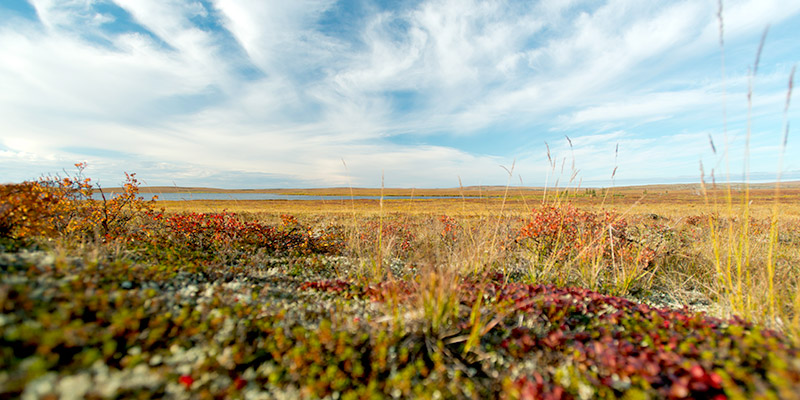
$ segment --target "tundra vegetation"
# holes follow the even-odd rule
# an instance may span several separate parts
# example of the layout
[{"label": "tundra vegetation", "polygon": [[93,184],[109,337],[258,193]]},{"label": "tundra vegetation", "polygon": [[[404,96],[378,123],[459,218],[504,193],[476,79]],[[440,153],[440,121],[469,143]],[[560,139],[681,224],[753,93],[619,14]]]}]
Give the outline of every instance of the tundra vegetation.
[{"label": "tundra vegetation", "polygon": [[120,193],[98,199],[80,164],[75,175],[0,186],[0,397],[68,396],[98,398],[221,398],[578,398],[795,398],[800,391],[800,273],[800,218],[797,189],[769,190],[744,187],[577,189],[483,192],[480,198],[321,202],[235,201],[156,202],[143,199],[135,175],[128,175]]}]

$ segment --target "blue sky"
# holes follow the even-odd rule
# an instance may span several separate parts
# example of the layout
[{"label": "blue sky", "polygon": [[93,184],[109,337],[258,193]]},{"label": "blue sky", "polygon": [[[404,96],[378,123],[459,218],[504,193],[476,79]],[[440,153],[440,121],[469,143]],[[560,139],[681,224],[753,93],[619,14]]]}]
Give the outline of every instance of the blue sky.
[{"label": "blue sky", "polygon": [[[74,162],[88,162],[87,174],[106,187],[120,184],[124,171],[134,172],[148,185],[208,186],[231,188],[380,186],[382,174],[388,187],[448,187],[483,184],[506,184],[513,163],[512,184],[594,186],[699,181],[701,160],[707,173],[741,179],[750,120],[749,165],[751,180],[774,180],[780,169],[783,180],[800,180],[800,138],[790,132],[782,166],[780,160],[785,120],[798,124],[798,97],[784,114],[790,73],[800,59],[800,1],[764,0],[724,1],[724,80],[722,70],[717,1],[564,0],[560,1],[438,1],[304,0],[282,1],[216,0],[0,0],[0,182],[20,181],[72,169]],[[755,77],[751,76],[762,32],[769,26]],[[748,120],[748,85],[753,87],[751,116]]]}]

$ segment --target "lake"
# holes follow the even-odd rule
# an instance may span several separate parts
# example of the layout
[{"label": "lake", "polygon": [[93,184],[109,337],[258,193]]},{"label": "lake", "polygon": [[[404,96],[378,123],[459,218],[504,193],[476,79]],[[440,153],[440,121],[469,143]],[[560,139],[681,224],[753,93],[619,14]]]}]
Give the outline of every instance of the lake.
[{"label": "lake", "polygon": [[[379,200],[381,196],[354,196],[328,195],[290,195],[266,193],[173,193],[141,192],[140,194],[145,200],[149,200],[153,195],[158,195],[158,200],[169,201],[213,200],[319,200],[326,200],[337,201],[354,199],[355,200]],[[432,199],[455,199],[461,197],[447,196],[416,196],[412,198],[411,196],[385,196],[384,200]],[[93,198],[98,200],[102,199],[100,193],[94,193]],[[116,193],[105,193],[108,199]]]}]

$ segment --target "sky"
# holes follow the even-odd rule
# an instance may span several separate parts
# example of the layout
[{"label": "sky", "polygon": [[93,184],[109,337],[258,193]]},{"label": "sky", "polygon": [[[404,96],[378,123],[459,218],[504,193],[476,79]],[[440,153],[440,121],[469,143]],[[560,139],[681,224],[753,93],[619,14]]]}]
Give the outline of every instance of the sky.
[{"label": "sky", "polygon": [[487,1],[458,0],[402,1],[370,0],[1,0],[0,15],[0,182],[17,182],[45,175],[73,173],[75,162],[87,162],[85,174],[104,187],[119,186],[126,172],[136,173],[143,185],[196,186],[227,188],[378,187],[457,187],[461,185],[512,185],[564,187],[698,182],[713,171],[716,179],[763,181],[800,179],[800,137],[790,130],[784,146],[786,125],[800,124],[797,93],[787,107],[791,72],[800,59],[800,0],[724,0],[721,30],[717,0],[659,1],[621,0]]}]

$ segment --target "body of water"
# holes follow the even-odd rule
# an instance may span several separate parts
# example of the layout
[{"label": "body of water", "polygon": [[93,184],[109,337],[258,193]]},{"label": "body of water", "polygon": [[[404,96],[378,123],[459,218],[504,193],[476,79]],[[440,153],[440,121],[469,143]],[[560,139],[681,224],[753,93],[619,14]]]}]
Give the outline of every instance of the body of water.
[{"label": "body of water", "polygon": [[[356,200],[379,200],[381,196],[353,196],[327,195],[289,195],[266,193],[158,193],[140,192],[140,196],[148,200],[154,195],[158,195],[158,200],[171,201],[214,200],[330,200],[335,201],[355,199]],[[413,199],[457,199],[461,197],[433,196],[415,196]],[[388,200],[403,199],[412,199],[410,196],[385,196],[384,199]],[[99,200],[103,197],[98,193],[94,193],[92,197]],[[115,193],[106,193],[106,198],[111,198]]]}]

